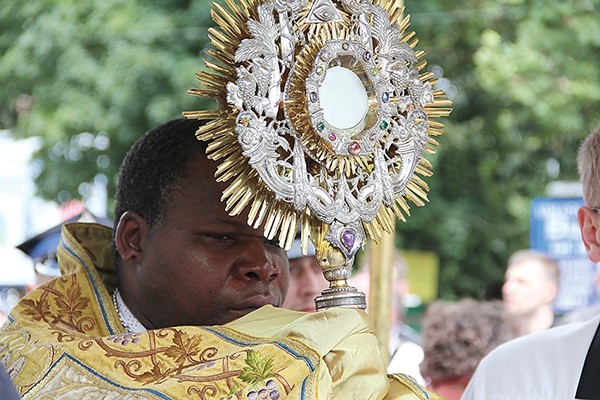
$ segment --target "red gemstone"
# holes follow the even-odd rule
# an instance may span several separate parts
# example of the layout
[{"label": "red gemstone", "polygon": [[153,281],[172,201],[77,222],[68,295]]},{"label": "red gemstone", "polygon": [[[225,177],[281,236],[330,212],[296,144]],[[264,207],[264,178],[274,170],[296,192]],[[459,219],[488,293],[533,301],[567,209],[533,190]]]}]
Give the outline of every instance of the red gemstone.
[{"label": "red gemstone", "polygon": [[355,141],[349,145],[349,152],[352,154],[357,154],[361,149],[361,147],[359,143]]}]

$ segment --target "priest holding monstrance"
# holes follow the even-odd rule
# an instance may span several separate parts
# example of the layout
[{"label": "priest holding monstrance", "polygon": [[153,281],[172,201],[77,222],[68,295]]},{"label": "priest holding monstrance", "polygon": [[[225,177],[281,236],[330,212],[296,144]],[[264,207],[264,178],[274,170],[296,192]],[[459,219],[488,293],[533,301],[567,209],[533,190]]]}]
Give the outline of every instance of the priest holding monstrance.
[{"label": "priest holding monstrance", "polygon": [[[403,31],[409,25],[395,2],[307,1],[227,2],[227,8],[214,4],[213,18],[219,27],[209,30],[213,47],[207,51],[207,71],[199,74],[200,87],[190,93],[217,99],[219,109],[185,113],[187,119],[172,120],[145,133],[128,153],[119,172],[114,231],[96,224],[77,223],[64,226],[58,252],[61,275],[30,293],[14,309],[0,335],[0,359],[23,398],[261,399],[326,399],[436,398],[405,375],[388,376],[369,318],[364,312],[365,296],[346,284],[355,254],[368,236],[375,240],[408,212],[408,200],[422,205],[427,185],[415,174],[430,175],[430,166],[421,154],[433,151],[442,126],[431,119],[450,113],[442,92],[431,89],[432,74],[420,73],[425,63],[413,49],[417,41]],[[331,286],[315,299],[319,313],[304,313],[280,309],[286,294],[289,275],[286,251],[300,228],[305,245],[313,241],[321,269]]]}]

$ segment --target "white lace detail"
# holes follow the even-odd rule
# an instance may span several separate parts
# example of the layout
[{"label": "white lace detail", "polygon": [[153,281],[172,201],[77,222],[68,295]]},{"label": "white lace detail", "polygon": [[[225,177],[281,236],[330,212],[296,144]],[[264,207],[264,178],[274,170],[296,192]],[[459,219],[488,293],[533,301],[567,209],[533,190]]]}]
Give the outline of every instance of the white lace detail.
[{"label": "white lace detail", "polygon": [[115,306],[120,320],[125,329],[129,333],[136,333],[148,331],[142,324],[131,312],[125,303],[118,289],[115,289],[112,296],[113,302]]}]

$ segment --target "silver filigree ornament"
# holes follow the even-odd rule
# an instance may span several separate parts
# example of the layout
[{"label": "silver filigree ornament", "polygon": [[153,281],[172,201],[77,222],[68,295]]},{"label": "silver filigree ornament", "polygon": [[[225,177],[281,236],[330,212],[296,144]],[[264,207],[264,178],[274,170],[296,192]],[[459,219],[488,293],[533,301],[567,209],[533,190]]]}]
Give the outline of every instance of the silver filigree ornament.
[{"label": "silver filigree ornament", "polygon": [[248,206],[248,223],[256,227],[264,224],[266,238],[278,238],[283,247],[289,247],[300,224],[305,248],[309,235],[315,244],[320,265],[331,285],[317,300],[317,307],[339,306],[364,307],[364,297],[346,283],[356,253],[369,234],[374,240],[393,226],[395,216],[402,219],[410,210],[405,198],[420,206],[427,200],[427,186],[416,174],[431,175],[430,164],[422,157],[425,152],[433,153],[437,144],[432,137],[441,134],[443,125],[431,118],[449,115],[450,103],[441,91],[432,89],[433,74],[420,72],[425,63],[413,49],[416,43],[411,34],[404,34],[409,19],[398,20],[402,10],[396,0],[377,2],[361,0],[276,0],[263,2],[254,0],[228,0],[229,11],[216,4],[212,17],[220,27],[209,31],[214,48],[206,53],[216,61],[206,60],[209,70],[198,74],[201,86],[190,93],[219,100],[221,107],[217,110],[186,113],[187,117],[212,120],[197,132],[200,139],[209,141],[209,156],[221,161],[216,179],[231,182],[224,195],[228,212],[236,215]]}]

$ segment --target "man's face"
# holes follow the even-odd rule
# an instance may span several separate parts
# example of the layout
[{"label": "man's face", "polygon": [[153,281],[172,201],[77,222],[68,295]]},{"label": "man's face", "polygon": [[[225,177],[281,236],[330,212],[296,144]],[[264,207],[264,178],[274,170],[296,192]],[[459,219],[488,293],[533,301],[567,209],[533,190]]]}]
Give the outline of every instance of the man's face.
[{"label": "man's face", "polygon": [[214,163],[197,156],[188,168],[181,191],[173,195],[165,207],[162,219],[141,241],[141,259],[135,275],[134,302],[142,323],[150,328],[186,325],[217,325],[229,322],[249,313],[266,304],[281,306],[286,294],[289,278],[287,255],[278,245],[265,239],[260,231],[247,226],[245,215],[229,216],[224,210],[224,204],[220,202],[222,186],[215,183],[213,175],[215,170]]},{"label": "man's face", "polygon": [[307,256],[289,260],[290,281],[288,294],[282,307],[292,310],[314,312],[315,308],[314,298],[322,293],[320,292],[329,286],[320,269],[314,256]]},{"label": "man's face", "polygon": [[525,261],[509,266],[505,275],[505,281],[502,287],[503,302],[506,310],[509,314],[516,315],[525,315],[533,312],[541,307],[551,303],[555,296],[554,284],[547,275],[542,264],[534,260]]}]

